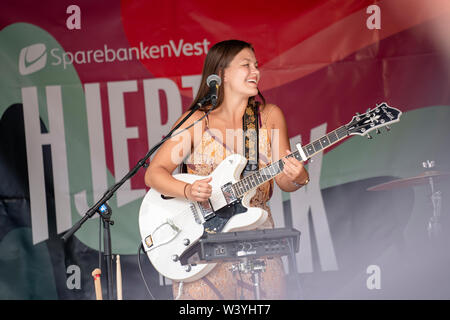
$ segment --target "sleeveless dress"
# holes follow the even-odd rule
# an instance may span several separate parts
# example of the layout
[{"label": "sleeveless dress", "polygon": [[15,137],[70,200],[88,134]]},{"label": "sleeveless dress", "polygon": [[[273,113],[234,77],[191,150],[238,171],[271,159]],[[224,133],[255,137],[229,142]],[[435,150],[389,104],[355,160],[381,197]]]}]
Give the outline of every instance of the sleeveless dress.
[{"label": "sleeveless dress", "polygon": [[[182,283],[180,289],[180,283],[174,281],[172,288],[174,298],[192,300],[212,300],[223,299],[227,300],[248,299],[255,299],[251,273],[246,273],[230,270],[234,262],[218,263],[212,271],[202,278],[192,282]],[[223,143],[220,138],[214,135],[208,124],[207,116],[204,123],[205,127],[201,140],[186,160],[187,169],[188,173],[203,176],[209,175],[223,159],[235,152]],[[259,274],[260,299],[286,299],[286,287],[284,270],[281,258],[277,257],[260,257],[266,264],[265,271]],[[268,212],[268,219],[260,228],[274,228],[274,223],[267,202],[272,195],[273,179],[256,188],[256,193],[250,202],[251,206],[262,208]],[[265,122],[260,120],[259,137],[259,167],[261,168],[271,163],[271,147]]]}]

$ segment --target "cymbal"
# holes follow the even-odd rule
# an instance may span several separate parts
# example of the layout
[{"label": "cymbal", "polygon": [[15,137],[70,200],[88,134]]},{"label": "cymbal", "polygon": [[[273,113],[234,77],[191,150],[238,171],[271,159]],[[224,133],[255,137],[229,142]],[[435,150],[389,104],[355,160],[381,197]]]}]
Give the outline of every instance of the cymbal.
[{"label": "cymbal", "polygon": [[412,177],[408,178],[399,179],[384,183],[373,186],[367,189],[367,191],[377,191],[390,190],[396,188],[401,188],[421,185],[425,184],[429,184],[429,178],[433,178],[433,182],[439,182],[450,178],[450,172],[429,171],[425,171],[425,172],[417,176]]}]

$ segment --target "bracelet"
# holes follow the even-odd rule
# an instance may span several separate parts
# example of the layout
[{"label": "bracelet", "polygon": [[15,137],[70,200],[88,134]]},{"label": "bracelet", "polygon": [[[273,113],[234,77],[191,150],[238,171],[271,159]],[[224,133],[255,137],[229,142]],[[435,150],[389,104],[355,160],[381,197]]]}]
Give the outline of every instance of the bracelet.
[{"label": "bracelet", "polygon": [[293,181],[292,182],[295,186],[299,188],[308,184],[310,180],[308,177],[303,184],[298,184],[297,182]]},{"label": "bracelet", "polygon": [[186,187],[191,184],[187,183],[186,183],[184,187],[184,195],[186,200],[189,200],[186,195]]}]

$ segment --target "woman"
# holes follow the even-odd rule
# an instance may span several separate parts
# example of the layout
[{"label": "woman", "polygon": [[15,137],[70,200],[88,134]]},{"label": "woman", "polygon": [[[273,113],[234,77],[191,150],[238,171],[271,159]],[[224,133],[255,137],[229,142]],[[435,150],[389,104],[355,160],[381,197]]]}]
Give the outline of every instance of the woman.
[{"label": "woman", "polygon": [[[145,181],[148,186],[167,196],[185,198],[191,201],[206,201],[211,195],[212,189],[210,183],[212,178],[202,179],[201,176],[209,175],[219,163],[229,155],[235,153],[242,153],[242,134],[233,134],[242,130],[244,113],[249,105],[256,107],[259,114],[259,168],[263,167],[289,154],[289,141],[285,119],[281,109],[272,104],[266,104],[258,89],[260,74],[253,47],[249,43],[238,40],[229,40],[215,44],[209,51],[205,60],[200,88],[192,106],[196,105],[199,100],[206,95],[209,89],[206,84],[206,78],[213,73],[219,75],[222,81],[219,90],[217,107],[207,106],[195,112],[179,129],[187,129],[184,134],[166,141],[155,155],[146,172]],[[185,299],[237,299],[241,298],[254,299],[252,283],[250,274],[230,272],[232,263],[220,263],[204,277],[196,281],[181,284],[174,282],[173,287],[174,297]],[[280,258],[265,259],[266,269],[261,275],[260,285],[261,299],[286,299],[283,265]],[[273,179],[283,191],[292,192],[309,182],[308,174],[302,164],[293,157],[283,159],[284,165],[283,172]],[[273,228],[274,224],[267,203],[273,190],[273,180],[258,186],[255,196],[251,199],[251,206],[260,207],[269,213],[268,218],[261,228]],[[188,173],[199,175],[199,179],[190,185],[174,178],[171,174],[185,157],[182,150],[191,150],[186,160]],[[262,103],[256,101],[256,95],[261,99]]]}]

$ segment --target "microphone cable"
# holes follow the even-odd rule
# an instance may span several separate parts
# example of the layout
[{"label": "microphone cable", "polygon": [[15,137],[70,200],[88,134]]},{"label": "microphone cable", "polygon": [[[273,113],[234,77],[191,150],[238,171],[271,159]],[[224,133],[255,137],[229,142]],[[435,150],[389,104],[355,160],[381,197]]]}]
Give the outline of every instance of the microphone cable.
[{"label": "microphone cable", "polygon": [[138,260],[138,265],[140,272],[141,276],[147,291],[152,299],[152,300],[156,300],[151,291],[148,285],[142,270],[141,263],[140,254],[141,256],[141,251],[145,253],[144,248],[141,242],[139,244],[137,256]]}]

